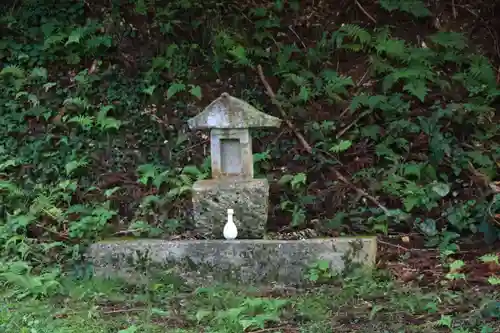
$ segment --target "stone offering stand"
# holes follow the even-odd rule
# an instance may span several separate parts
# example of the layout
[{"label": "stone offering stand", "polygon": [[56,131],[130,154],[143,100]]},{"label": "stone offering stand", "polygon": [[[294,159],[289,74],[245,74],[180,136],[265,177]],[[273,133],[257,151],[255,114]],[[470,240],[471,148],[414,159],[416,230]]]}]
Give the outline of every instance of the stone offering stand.
[{"label": "stone offering stand", "polygon": [[[237,284],[299,284],[303,281],[307,267],[320,260],[328,260],[332,271],[342,272],[348,263],[358,263],[370,267],[374,265],[377,247],[375,237],[310,239],[304,240],[264,240],[267,222],[269,187],[268,179],[254,179],[252,141],[249,129],[263,127],[280,127],[281,120],[257,110],[249,104],[224,92],[199,114],[187,122],[191,129],[210,129],[212,179],[197,181],[193,186],[192,196],[195,232],[205,240],[158,240],[150,239],[101,241],[90,246],[87,256],[93,265],[95,276],[120,276],[128,279],[146,277],[153,272],[168,272],[196,285],[202,285],[217,282],[229,282]],[[238,230],[238,240],[224,240],[222,236],[228,209],[234,209],[234,221]]]}]

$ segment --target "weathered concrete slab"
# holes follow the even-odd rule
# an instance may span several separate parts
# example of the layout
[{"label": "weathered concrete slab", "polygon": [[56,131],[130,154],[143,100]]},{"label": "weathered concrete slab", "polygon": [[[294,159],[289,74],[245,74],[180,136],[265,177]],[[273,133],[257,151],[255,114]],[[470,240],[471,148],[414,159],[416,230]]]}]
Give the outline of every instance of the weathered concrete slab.
[{"label": "weathered concrete slab", "polygon": [[[252,285],[285,284],[301,284],[308,267],[319,260],[329,261],[332,271],[341,272],[351,263],[374,266],[377,247],[375,237],[364,237],[362,238],[335,238],[300,240],[195,240],[177,241],[155,240],[123,240],[103,241],[92,245],[88,252],[88,259],[93,263],[95,275],[102,277],[121,277],[138,282],[161,272],[169,272],[183,279],[186,283],[199,286],[210,284],[214,282]],[[141,267],[147,267],[145,272]]]}]

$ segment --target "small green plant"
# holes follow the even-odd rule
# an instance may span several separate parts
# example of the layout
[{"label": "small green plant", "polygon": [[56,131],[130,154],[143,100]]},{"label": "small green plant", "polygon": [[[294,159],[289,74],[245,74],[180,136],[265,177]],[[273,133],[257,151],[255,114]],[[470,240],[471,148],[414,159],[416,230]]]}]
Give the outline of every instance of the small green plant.
[{"label": "small green plant", "polygon": [[236,307],[215,313],[209,310],[199,310],[196,314],[196,318],[199,323],[207,324],[213,327],[223,327],[228,332],[233,330],[244,331],[250,329],[264,329],[268,323],[274,323],[279,322],[281,313],[289,302],[285,300],[258,298],[246,298]]},{"label": "small green plant", "polygon": [[488,282],[492,285],[495,286],[500,285],[500,277],[498,276],[491,276],[488,278]]},{"label": "small green plant", "polygon": [[307,190],[306,186],[307,176],[303,173],[299,173],[295,175],[286,174],[282,176],[278,183],[279,185],[288,187],[290,190],[290,195],[286,194],[282,199],[279,207],[284,211],[291,213],[292,217],[291,225],[295,227],[301,225],[305,222],[306,214],[306,210],[305,205],[313,203],[314,197],[306,194]]},{"label": "small green plant", "polygon": [[11,295],[16,297],[19,300],[29,297],[33,297],[37,298],[57,295],[62,291],[62,287],[58,279],[60,273],[58,269],[54,269],[51,271],[40,274],[32,274],[32,268],[28,263],[20,261],[16,261],[14,262],[4,263],[0,268],[0,284],[3,284],[4,288],[8,288],[12,291]]},{"label": "small green plant", "polygon": [[450,280],[465,279],[465,274],[461,272],[461,270],[465,265],[465,263],[461,260],[455,260],[449,264],[449,273],[446,274],[446,278]]},{"label": "small green plant", "polygon": [[484,263],[499,265],[500,265],[499,260],[499,256],[496,254],[486,254],[480,257],[478,259]]},{"label": "small green plant", "polygon": [[310,265],[307,272],[306,277],[309,281],[316,283],[327,282],[331,280],[335,275],[332,271],[330,266],[330,262],[326,260],[320,260]]}]

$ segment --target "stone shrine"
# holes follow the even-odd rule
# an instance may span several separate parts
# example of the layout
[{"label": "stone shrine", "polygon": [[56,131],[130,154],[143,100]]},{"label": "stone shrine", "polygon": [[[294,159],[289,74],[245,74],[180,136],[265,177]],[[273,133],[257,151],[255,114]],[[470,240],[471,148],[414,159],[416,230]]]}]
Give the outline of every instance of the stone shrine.
[{"label": "stone shrine", "polygon": [[[87,251],[87,258],[92,264],[94,276],[103,277],[121,277],[130,282],[148,283],[158,278],[182,282],[196,287],[207,286],[217,283],[228,283],[249,286],[309,283],[305,274],[311,266],[319,260],[326,261],[333,272],[342,272],[353,264],[374,267],[377,249],[376,237],[347,237],[294,240],[264,239],[267,221],[269,188],[268,179],[254,179],[252,145],[249,129],[257,127],[280,127],[281,120],[261,112],[242,100],[224,93],[198,115],[188,121],[190,129],[210,129],[212,178],[196,182],[193,187],[193,196],[195,231],[207,239],[179,240],[151,239],[108,239],[92,244]],[[227,220],[228,209],[233,209],[238,238],[229,240],[223,239],[223,230]]]},{"label": "stone shrine", "polygon": [[210,129],[210,136],[212,179],[197,181],[193,186],[193,205],[195,230],[197,234],[209,239],[220,239],[224,225],[227,219],[227,209],[234,209],[234,221],[238,229],[238,233],[241,238],[252,239],[263,238],[266,228],[268,209],[269,184],[267,179],[254,179],[252,141],[249,129],[267,127],[280,127],[281,119],[263,113],[248,103],[223,92],[220,97],[215,100],[196,116],[187,121],[190,129]]}]

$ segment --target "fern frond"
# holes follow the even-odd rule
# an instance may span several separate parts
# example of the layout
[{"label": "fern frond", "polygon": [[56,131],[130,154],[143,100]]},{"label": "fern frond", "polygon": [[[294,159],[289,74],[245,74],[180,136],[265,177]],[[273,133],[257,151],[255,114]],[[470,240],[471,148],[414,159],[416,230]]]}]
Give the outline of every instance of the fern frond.
[{"label": "fern frond", "polygon": [[99,47],[103,46],[107,48],[111,47],[113,43],[112,44],[112,40],[111,36],[93,36],[86,41],[86,46],[87,50],[92,51],[96,51]]},{"label": "fern frond", "polygon": [[44,79],[42,80],[47,80],[48,76],[48,72],[46,68],[40,67],[36,67],[34,68],[33,68],[30,74],[30,78],[34,79],[39,78]]},{"label": "fern frond", "polygon": [[379,55],[383,54],[391,58],[401,60],[407,58],[407,49],[405,45],[405,41],[396,39],[387,39],[378,41],[375,45],[375,49]]},{"label": "fern frond", "polygon": [[299,86],[309,85],[309,83],[307,79],[303,77],[293,73],[289,73],[284,75],[284,77],[289,81],[293,82],[296,86],[301,87]]},{"label": "fern frond", "polygon": [[66,40],[65,46],[69,45],[73,43],[79,44],[81,41],[85,36],[87,32],[87,30],[82,27],[76,27],[76,28],[72,30],[68,37],[67,42]]},{"label": "fern frond", "polygon": [[496,85],[496,78],[494,70],[491,65],[488,59],[483,56],[478,55],[471,58],[471,64],[468,72],[472,78],[478,80],[483,83],[490,85]]},{"label": "fern frond", "polygon": [[25,78],[25,72],[23,69],[16,65],[9,65],[5,67],[0,71],[0,77],[10,75],[15,77],[19,79]]},{"label": "fern frond", "polygon": [[370,109],[372,110],[376,108],[383,103],[387,101],[387,96],[381,95],[373,95],[359,94],[353,98],[350,105],[350,109],[351,111],[355,111],[357,109],[362,106],[366,106]]},{"label": "fern frond", "polygon": [[191,186],[193,185],[193,181],[189,175],[185,174],[180,174],[179,177],[181,181],[181,184],[185,186]]},{"label": "fern frond", "polygon": [[58,34],[51,35],[47,38],[45,39],[44,43],[44,47],[45,49],[49,49],[53,46],[62,43],[67,37],[68,36],[62,33],[58,33]]},{"label": "fern frond", "polygon": [[0,180],[0,195],[5,193],[7,197],[24,197],[25,195],[24,191],[15,184],[9,181]]},{"label": "fern frond", "polygon": [[169,99],[170,99],[178,93],[186,90],[186,85],[183,83],[178,82],[170,85],[166,92],[166,98]]},{"label": "fern frond", "polygon": [[322,76],[326,82],[324,89],[328,96],[336,100],[342,100],[341,95],[347,95],[347,88],[355,85],[351,77],[340,76],[336,71],[331,70],[327,69],[322,72]]},{"label": "fern frond", "polygon": [[385,60],[378,56],[374,55],[370,55],[368,59],[371,68],[375,75],[384,74],[392,72],[395,68],[389,63]]},{"label": "fern frond", "polygon": [[356,41],[356,40],[360,42],[362,44],[368,44],[371,40],[372,37],[368,31],[357,25],[351,24],[345,24],[338,30],[344,32],[351,38]]},{"label": "fern frond", "polygon": [[430,11],[426,6],[424,2],[420,0],[379,0],[379,4],[380,4],[382,8],[390,12],[397,10],[403,11],[408,13],[416,17],[424,17],[432,15]]},{"label": "fern frond", "polygon": [[391,36],[392,36],[389,28],[387,27],[383,27],[381,28],[375,28],[374,30],[375,36],[373,37],[374,41],[374,43],[381,43],[391,38]]},{"label": "fern frond", "polygon": [[89,129],[93,126],[94,122],[94,117],[88,116],[78,115],[80,116],[76,116],[69,119],[68,122],[73,122],[78,124],[84,128],[85,129]]},{"label": "fern frond", "polygon": [[464,54],[458,51],[459,50],[450,49],[443,53],[441,53],[440,57],[436,59],[437,61],[442,60],[440,61],[441,63],[450,62],[455,63],[459,65],[463,64],[466,59],[468,59],[468,57],[464,57]]},{"label": "fern frond", "polygon": [[64,100],[63,105],[66,106],[75,106],[82,109],[88,109],[91,107],[90,103],[86,100],[80,97],[71,97]]},{"label": "fern frond", "polygon": [[461,33],[453,32],[446,32],[442,31],[430,36],[430,40],[435,44],[441,46],[445,48],[450,48],[460,50],[464,50],[467,46],[467,40],[465,36]]},{"label": "fern frond", "polygon": [[407,58],[405,62],[411,67],[421,66],[424,68],[431,68],[435,64],[436,58],[439,58],[435,52],[429,48],[416,47],[412,47],[407,49]]}]

